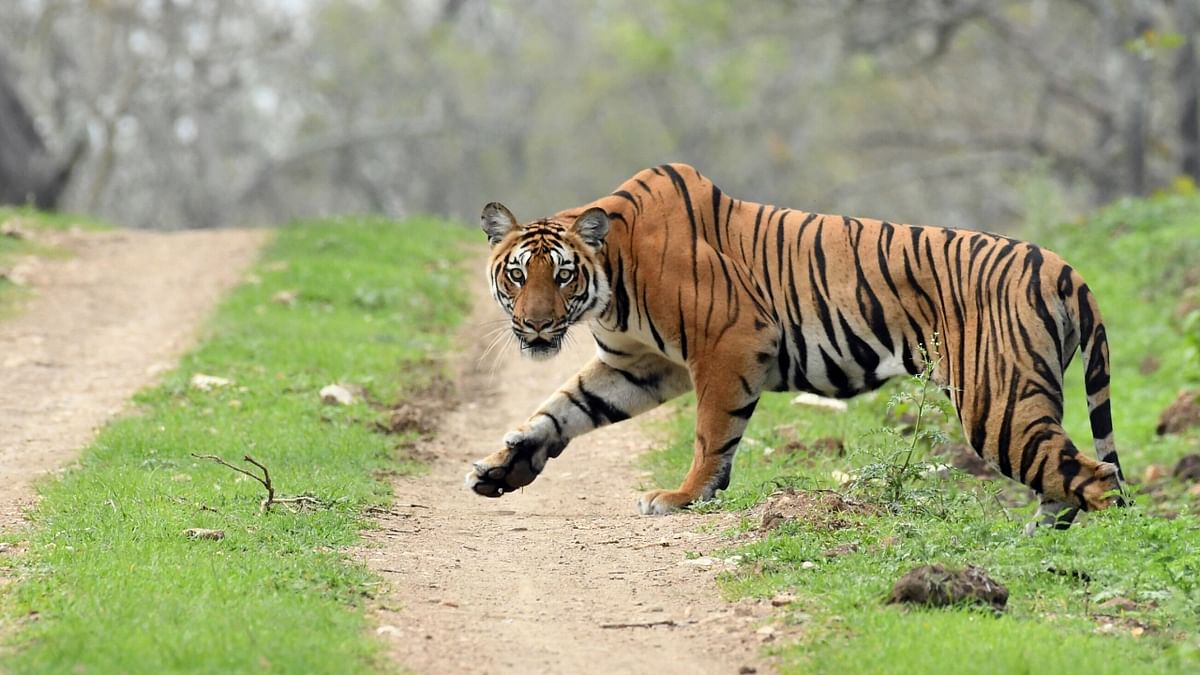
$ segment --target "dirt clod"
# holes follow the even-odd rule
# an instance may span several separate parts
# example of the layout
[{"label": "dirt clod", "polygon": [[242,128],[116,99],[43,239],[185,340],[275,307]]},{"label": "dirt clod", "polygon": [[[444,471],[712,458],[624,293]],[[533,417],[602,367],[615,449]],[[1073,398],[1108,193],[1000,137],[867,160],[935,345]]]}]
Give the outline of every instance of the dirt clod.
[{"label": "dirt clod", "polygon": [[796,596],[792,593],[781,593],[774,596],[770,599],[770,604],[774,607],[779,607],[788,605],[796,601]]},{"label": "dirt clod", "polygon": [[920,566],[908,572],[896,582],[886,604],[909,603],[937,607],[965,604],[976,604],[987,605],[997,611],[1002,611],[1007,603],[1008,591],[1006,587],[991,579],[981,568],[971,565],[961,570],[950,569],[940,564]]},{"label": "dirt clod", "polygon": [[1200,426],[1200,390],[1188,390],[1180,393],[1176,399],[1162,414],[1156,429],[1156,434],[1161,435],[1179,433],[1191,428]]},{"label": "dirt clod", "polygon": [[828,558],[838,557],[850,554],[859,551],[859,544],[855,542],[847,542],[830,548],[823,551],[823,555]]},{"label": "dirt clod", "polygon": [[1121,596],[1115,596],[1103,602],[1099,603],[1098,607],[1106,609],[1118,609],[1122,611],[1133,611],[1139,609],[1139,605],[1135,602]]},{"label": "dirt clod", "polygon": [[855,515],[876,513],[878,509],[872,505],[855,501],[833,491],[800,491],[788,489],[774,492],[762,503],[752,510],[752,514],[757,515],[760,521],[759,530],[769,531],[786,523],[799,520],[818,530],[844,529],[852,525],[851,517]]},{"label": "dirt clod", "polygon": [[436,424],[437,414],[422,407],[411,403],[402,403],[388,413],[386,421],[381,424],[385,430],[391,433],[408,433],[413,432],[423,435],[429,434],[436,430]]},{"label": "dirt clod", "polygon": [[1171,473],[1176,479],[1186,481],[1200,481],[1200,454],[1192,454],[1180,458]]}]

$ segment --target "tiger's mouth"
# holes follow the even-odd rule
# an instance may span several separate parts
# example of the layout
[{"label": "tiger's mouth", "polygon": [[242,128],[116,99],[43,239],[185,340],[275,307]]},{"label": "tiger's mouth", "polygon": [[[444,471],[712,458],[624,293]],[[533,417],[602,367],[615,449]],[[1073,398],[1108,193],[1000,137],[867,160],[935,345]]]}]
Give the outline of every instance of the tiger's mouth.
[{"label": "tiger's mouth", "polygon": [[560,351],[563,339],[563,334],[558,334],[548,338],[541,337],[527,338],[518,334],[521,353],[535,360],[545,360],[553,357]]}]

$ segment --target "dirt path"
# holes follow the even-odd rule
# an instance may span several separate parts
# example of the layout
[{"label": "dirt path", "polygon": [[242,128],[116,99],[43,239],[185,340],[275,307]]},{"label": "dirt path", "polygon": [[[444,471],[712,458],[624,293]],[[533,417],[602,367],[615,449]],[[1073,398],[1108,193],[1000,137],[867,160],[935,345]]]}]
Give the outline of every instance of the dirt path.
[{"label": "dirt path", "polygon": [[[459,384],[462,405],[442,421],[440,434],[422,448],[434,461],[429,475],[395,481],[396,507],[382,518],[383,529],[367,534],[373,545],[360,552],[365,561],[388,580],[391,592],[378,612],[378,633],[387,637],[396,664],[418,673],[735,673],[765,666],[755,658],[759,644],[755,631],[765,609],[753,603],[731,606],[721,600],[714,579],[721,562],[708,567],[683,563],[689,552],[708,552],[721,545],[714,536],[695,533],[707,525],[728,522],[726,517],[686,514],[657,518],[636,516],[634,505],[640,480],[634,464],[638,455],[655,444],[637,419],[577,439],[529,488],[494,501],[478,497],[463,488],[463,478],[472,461],[490,452],[506,430],[517,424],[594,352],[587,331],[577,329],[573,346],[549,363],[523,360],[511,344],[499,354],[493,375],[492,357],[481,363],[482,335],[501,316],[484,288],[477,288],[475,313],[464,331]],[[651,627],[604,627],[642,622],[659,624]]]},{"label": "dirt path", "polygon": [[241,277],[267,237],[266,231],[221,230],[160,233],[127,231],[44,235],[71,254],[68,258],[26,262],[25,275],[34,295],[17,316],[0,322],[0,532],[22,524],[22,511],[33,502],[32,481],[67,464],[91,437],[95,429],[120,410],[131,395],[169,367],[194,340],[200,322],[210,314],[219,297]]}]

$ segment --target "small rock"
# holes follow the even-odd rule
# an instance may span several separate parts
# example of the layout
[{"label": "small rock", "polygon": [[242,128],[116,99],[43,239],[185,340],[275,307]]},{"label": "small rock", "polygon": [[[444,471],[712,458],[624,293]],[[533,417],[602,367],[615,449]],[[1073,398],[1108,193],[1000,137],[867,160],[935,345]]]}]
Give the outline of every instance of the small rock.
[{"label": "small rock", "polygon": [[319,393],[322,402],[327,404],[346,405],[351,405],[354,401],[354,396],[346,387],[340,384],[331,384],[322,388]]},{"label": "small rock", "polygon": [[202,391],[210,391],[216,388],[228,386],[233,383],[230,379],[200,373],[196,373],[191,378],[189,383],[192,388]]},{"label": "small rock", "polygon": [[1144,470],[1142,478],[1143,483],[1151,483],[1160,479],[1166,475],[1166,470],[1164,466],[1157,464],[1150,464]]},{"label": "small rock", "polygon": [[0,542],[0,553],[7,553],[15,548],[11,543],[7,542]]},{"label": "small rock", "polygon": [[376,628],[376,634],[381,636],[384,635],[400,635],[401,631],[398,627],[385,624]]},{"label": "small rock", "polygon": [[185,531],[185,535],[193,539],[222,540],[225,536],[225,531],[217,529],[195,528],[190,528]]},{"label": "small rock", "polygon": [[769,625],[765,625],[756,630],[756,635],[759,637],[760,641],[766,642],[774,639],[778,632],[775,626]]},{"label": "small rock", "polygon": [[284,290],[276,293],[271,297],[272,302],[290,307],[295,305],[299,296],[299,292],[294,290]]},{"label": "small rock", "polygon": [[738,670],[739,675],[752,675],[757,673],[757,669],[753,666],[747,665],[741,665]]},{"label": "small rock", "polygon": [[825,397],[806,392],[798,395],[790,401],[794,405],[801,405],[821,408],[830,411],[840,413],[846,412],[848,408],[847,403],[841,400]]},{"label": "small rock", "polygon": [[816,568],[817,566],[815,562],[806,560],[801,563],[800,567],[807,570]]},{"label": "small rock", "polygon": [[700,568],[709,568],[713,566],[717,563],[717,559],[707,556],[704,556],[696,558],[683,560],[678,565]]}]

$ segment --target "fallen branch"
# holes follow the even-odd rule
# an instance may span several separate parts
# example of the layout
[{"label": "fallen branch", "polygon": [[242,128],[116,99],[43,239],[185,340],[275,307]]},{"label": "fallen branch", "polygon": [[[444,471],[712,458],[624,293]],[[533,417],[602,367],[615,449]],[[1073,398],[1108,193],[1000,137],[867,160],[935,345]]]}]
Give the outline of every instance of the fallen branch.
[{"label": "fallen branch", "polygon": [[243,460],[263,471],[261,477],[240,467],[234,465],[216,455],[203,455],[192,453],[193,457],[215,462],[253,479],[261,484],[267,490],[267,495],[260,503],[260,511],[264,513],[268,511],[273,504],[321,505],[319,499],[309,496],[283,497],[277,498],[267,467],[248,455],[243,456]]}]

